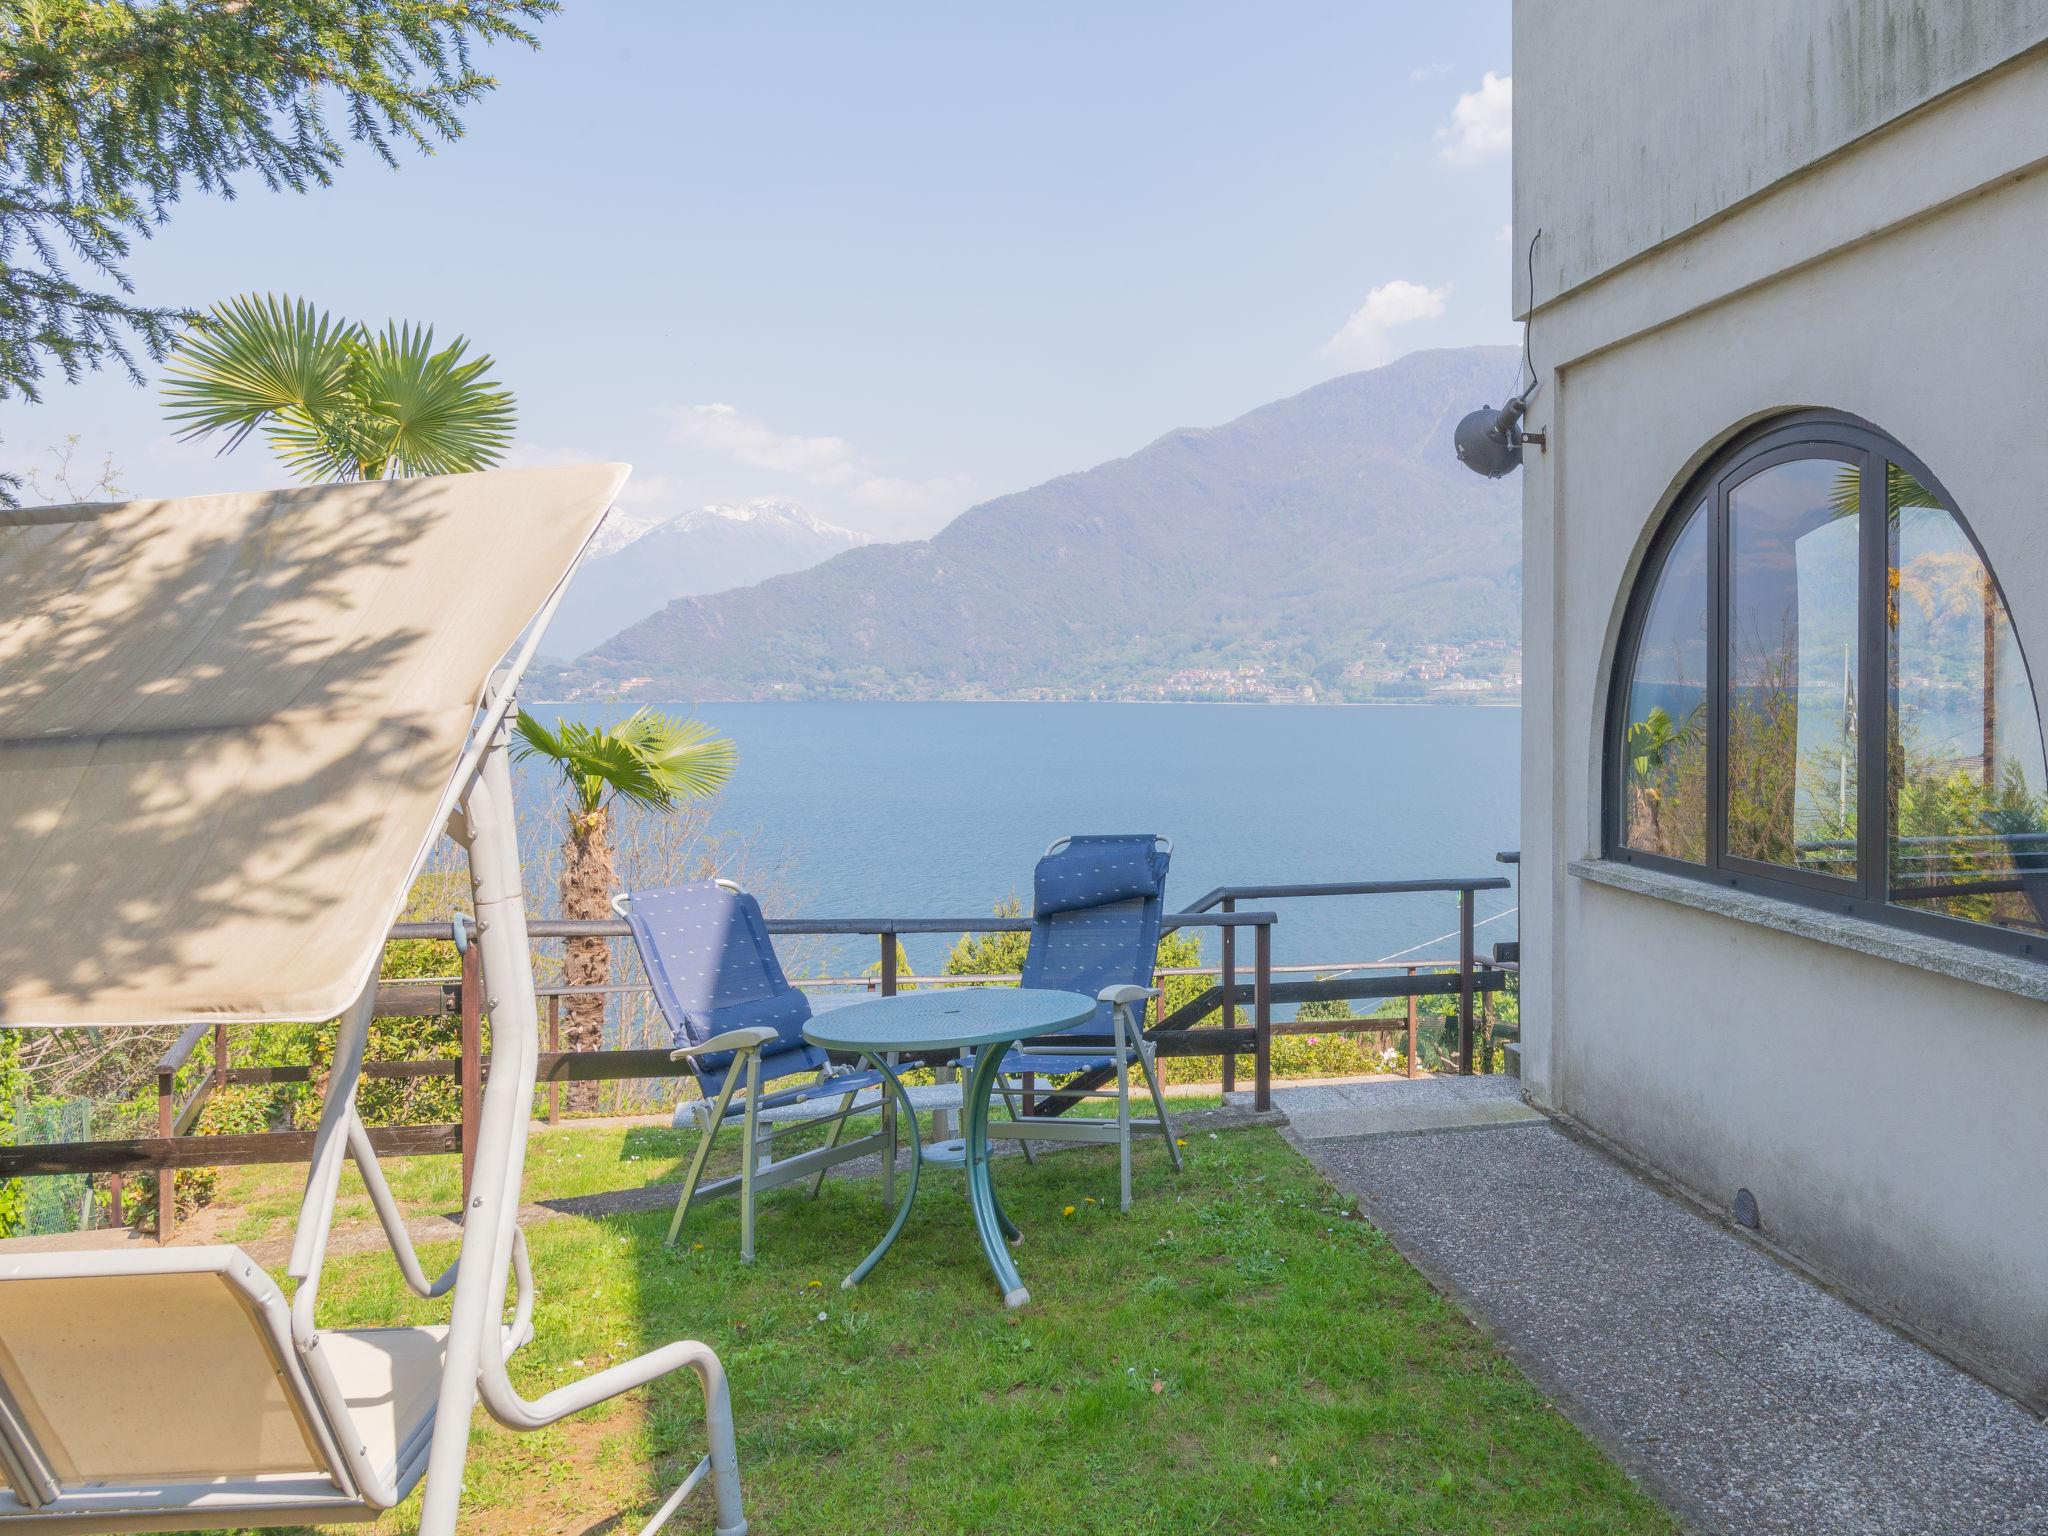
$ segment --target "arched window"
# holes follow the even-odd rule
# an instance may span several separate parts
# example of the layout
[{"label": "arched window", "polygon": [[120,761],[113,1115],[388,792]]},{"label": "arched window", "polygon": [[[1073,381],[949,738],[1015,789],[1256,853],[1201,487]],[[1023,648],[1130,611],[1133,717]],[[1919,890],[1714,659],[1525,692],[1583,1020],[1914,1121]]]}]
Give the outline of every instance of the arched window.
[{"label": "arched window", "polygon": [[1609,711],[1607,855],[2048,958],[2048,768],[2031,683],[1998,585],[1957,510],[1926,469],[1886,436],[1844,419],[1813,415],[1752,433],[1708,465],[1661,532],[1630,604]]}]

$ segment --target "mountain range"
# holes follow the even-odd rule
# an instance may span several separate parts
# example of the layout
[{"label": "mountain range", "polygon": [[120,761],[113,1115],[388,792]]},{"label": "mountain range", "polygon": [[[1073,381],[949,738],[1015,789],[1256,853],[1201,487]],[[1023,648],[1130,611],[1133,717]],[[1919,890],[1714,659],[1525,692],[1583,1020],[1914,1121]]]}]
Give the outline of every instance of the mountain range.
[{"label": "mountain range", "polygon": [[[673,700],[812,698],[1366,697],[1427,691],[1412,679],[1453,677],[1477,690],[1519,679],[1520,519],[1516,482],[1483,480],[1456,462],[1451,435],[1459,416],[1510,391],[1518,361],[1513,348],[1487,347],[1420,352],[1374,370],[1339,377],[1215,427],[1175,430],[1132,455],[970,508],[929,540],[849,548],[807,569],[716,594],[680,596],[545,680],[563,696],[618,693]],[[653,533],[596,565],[632,558]]]},{"label": "mountain range", "polygon": [[866,542],[865,535],[824,522],[789,501],[758,500],[738,505],[712,504],[671,517],[634,514],[618,507],[606,517],[551,624],[541,649],[547,656],[576,657],[677,598],[720,592],[805,568]]}]

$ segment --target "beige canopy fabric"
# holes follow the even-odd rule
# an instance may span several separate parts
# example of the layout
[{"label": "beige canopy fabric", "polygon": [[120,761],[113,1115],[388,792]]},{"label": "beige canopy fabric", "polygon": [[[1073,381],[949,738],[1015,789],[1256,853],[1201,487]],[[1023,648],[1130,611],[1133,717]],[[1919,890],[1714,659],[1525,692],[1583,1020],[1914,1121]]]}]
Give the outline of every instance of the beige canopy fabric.
[{"label": "beige canopy fabric", "polygon": [[319,1020],[337,1015],[360,990],[425,847],[487,678],[572,565],[626,477],[625,466],[597,464],[175,500],[0,511],[0,1026],[181,1023],[202,1019]]}]

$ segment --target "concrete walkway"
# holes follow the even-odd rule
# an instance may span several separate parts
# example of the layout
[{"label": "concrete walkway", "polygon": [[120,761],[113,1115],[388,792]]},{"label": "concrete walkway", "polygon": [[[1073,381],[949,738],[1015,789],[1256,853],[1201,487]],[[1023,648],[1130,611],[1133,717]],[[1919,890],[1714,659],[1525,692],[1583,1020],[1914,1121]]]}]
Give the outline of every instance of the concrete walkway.
[{"label": "concrete walkway", "polygon": [[[1297,1142],[1442,1130],[1494,1128],[1511,1124],[1548,1123],[1543,1115],[1523,1102],[1520,1080],[1504,1076],[1437,1076],[1412,1079],[1392,1077],[1273,1085],[1273,1108],[1286,1116]],[[1225,1098],[1228,1105],[1250,1107],[1252,1094],[1236,1090]]]},{"label": "concrete walkway", "polygon": [[1340,1110],[1325,1107],[1289,1137],[1412,1260],[1500,1340],[1531,1378],[1693,1531],[1731,1536],[2048,1536],[2048,1429],[2018,1406],[1779,1264],[1759,1249],[1645,1184],[1619,1165],[1544,1121],[1444,1134],[1384,1132],[1404,1111],[1366,1107],[1364,1135],[1329,1135]]}]

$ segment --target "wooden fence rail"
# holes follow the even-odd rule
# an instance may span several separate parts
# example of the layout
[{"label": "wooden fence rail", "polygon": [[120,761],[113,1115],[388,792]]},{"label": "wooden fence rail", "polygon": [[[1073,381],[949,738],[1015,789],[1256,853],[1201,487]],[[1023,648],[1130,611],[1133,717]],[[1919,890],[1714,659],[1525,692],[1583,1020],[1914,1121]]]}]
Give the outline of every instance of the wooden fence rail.
[{"label": "wooden fence rail", "polygon": [[[1460,1070],[1474,1070],[1474,999],[1486,1000],[1488,1055],[1491,1047],[1491,999],[1505,978],[1472,954],[1472,892],[1506,883],[1494,880],[1310,887],[1225,888],[1167,920],[1167,927],[1219,929],[1223,958],[1217,983],[1146,1030],[1159,1055],[1170,1058],[1220,1056],[1226,1089],[1231,1086],[1237,1056],[1253,1057],[1258,1108],[1270,1108],[1272,1042],[1276,1035],[1407,1032],[1411,1075],[1416,1069],[1418,1000],[1431,996],[1459,996]],[[190,1135],[211,1096],[222,1087],[312,1082],[312,1065],[232,1067],[227,1024],[201,1022],[187,1028],[157,1064],[157,1136],[121,1140],[0,1147],[0,1179],[81,1174],[107,1177],[112,1220],[122,1223],[123,1180],[138,1171],[157,1173],[157,1238],[168,1242],[177,1229],[174,1180],[160,1176],[181,1170],[306,1162],[313,1133],[296,1131],[200,1136]],[[1457,970],[1407,969],[1406,975],[1342,976],[1275,982],[1270,959],[1274,913],[1236,911],[1236,900],[1420,890],[1458,890],[1462,899],[1461,952]],[[365,1063],[367,1079],[458,1078],[461,1119],[456,1123],[371,1129],[371,1142],[380,1155],[394,1157],[462,1153],[464,1190],[470,1179],[487,1057],[482,1052],[483,989],[477,948],[459,941],[463,974],[455,978],[381,982],[375,997],[373,1017],[453,1017],[460,1020],[456,1057]],[[685,1077],[690,1069],[663,1048],[577,1052],[560,1050],[560,999],[565,993],[596,989],[548,988],[547,1049],[539,1055],[537,1080],[548,1088],[548,1119],[555,1119],[561,1082]],[[880,944],[876,991],[887,996],[898,991],[898,938],[905,934],[1028,930],[1028,919],[989,918],[769,919],[770,932],[867,936]],[[1274,1022],[1275,1003],[1406,997],[1407,1017]],[[540,921],[529,925],[535,939],[626,936],[623,922]],[[210,1032],[215,1048],[208,1072],[180,1098],[177,1081]],[[1254,930],[1253,980],[1237,980],[1236,938],[1241,928]],[[402,923],[393,927],[393,939],[444,938],[451,924]],[[1028,1112],[1048,1116],[1072,1105],[1073,1099],[1036,1100],[1027,1092]],[[1237,1024],[1238,1009],[1250,1007],[1250,1027]],[[949,1065],[950,1053],[934,1056],[930,1065]]]}]

